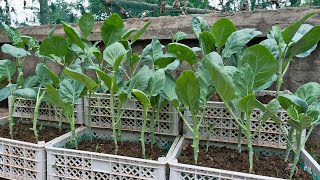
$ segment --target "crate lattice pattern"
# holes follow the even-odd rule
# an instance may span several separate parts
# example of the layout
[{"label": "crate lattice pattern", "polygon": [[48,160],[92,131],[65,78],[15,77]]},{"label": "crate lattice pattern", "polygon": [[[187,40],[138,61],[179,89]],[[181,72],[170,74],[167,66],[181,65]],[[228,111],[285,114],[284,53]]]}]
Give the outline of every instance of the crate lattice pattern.
[{"label": "crate lattice pattern", "polygon": [[[92,96],[90,101],[91,107],[91,113],[92,127],[96,127],[111,128],[111,121],[110,99],[109,95],[103,94],[97,94]],[[171,105],[166,105],[159,114],[159,117],[155,121],[155,125],[154,129],[155,133],[160,134],[178,135],[178,120],[179,118],[178,114],[175,110]],[[121,108],[122,110],[125,109],[121,121],[121,125],[123,130],[127,130],[140,131],[142,126],[143,118],[143,110],[142,106],[138,101],[134,100],[128,100],[126,107]],[[86,123],[88,123],[88,116],[89,112],[88,110],[89,106],[88,98],[85,101],[85,113]],[[148,116],[148,120],[147,125],[148,129],[150,126],[150,122],[149,120],[153,112],[149,111]],[[115,107],[115,114],[117,107],[117,101]]]},{"label": "crate lattice pattern", "polygon": [[45,175],[45,170],[46,170],[45,166],[46,162],[45,157],[45,152],[44,148],[39,150],[38,148],[18,143],[14,143],[0,140],[0,177],[3,177],[11,179],[26,180],[33,180],[42,179]]},{"label": "crate lattice pattern", "polygon": [[[159,178],[159,174],[164,173],[164,167],[152,163],[129,159],[123,160],[116,157],[101,157],[98,153],[90,154],[79,152],[66,151],[62,148],[57,149],[48,149],[48,175],[49,179],[77,179],[100,180],[121,180],[152,180],[163,179],[163,177]],[[157,135],[156,137],[157,145],[164,148],[170,147],[175,138],[175,137]],[[93,129],[93,133],[94,137],[105,138],[110,137],[113,131],[104,129]],[[123,132],[123,141],[136,141],[140,133],[132,131],[132,132],[126,131],[128,132]],[[66,144],[71,141],[69,136],[68,138],[58,143],[53,144],[54,147],[66,147]],[[88,130],[84,130],[78,133],[78,139],[82,139],[87,136]],[[146,135],[146,143],[150,143],[150,138]]]},{"label": "crate lattice pattern", "polygon": [[[35,106],[36,102],[35,100],[16,97],[15,106],[15,108],[13,112],[13,117],[17,118],[32,119],[33,119],[34,111]],[[50,104],[46,102],[41,102],[38,114],[38,119],[41,120],[54,121],[58,122],[60,118],[60,108],[56,108]],[[80,100],[75,104],[74,109],[75,123],[78,124],[82,124],[82,115],[83,111],[82,104],[82,100]],[[61,120],[62,118],[62,122],[66,122],[67,123],[69,122],[67,118],[63,115],[62,114]]]}]

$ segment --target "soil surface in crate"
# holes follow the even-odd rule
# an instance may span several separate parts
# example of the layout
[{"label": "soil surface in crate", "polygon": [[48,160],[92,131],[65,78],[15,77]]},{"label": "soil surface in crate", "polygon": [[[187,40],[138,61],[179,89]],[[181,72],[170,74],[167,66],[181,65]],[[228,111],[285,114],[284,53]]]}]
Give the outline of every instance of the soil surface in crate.
[{"label": "soil surface in crate", "polygon": [[[261,101],[260,102],[264,104],[268,104],[269,102],[275,98],[275,96],[271,95],[267,95],[269,94],[261,96],[256,96],[257,100]],[[214,94],[211,98],[211,99],[209,100],[214,101],[222,102],[222,100],[219,95],[220,94]]]},{"label": "soil surface in crate", "polygon": [[[18,140],[32,143],[36,143],[36,140],[34,136],[34,132],[32,129],[31,131],[32,125],[28,124],[24,124],[17,122],[15,122],[14,127],[14,140]],[[61,132],[59,128],[58,128],[43,126],[40,132],[38,127],[38,133],[39,141],[43,141],[47,142],[53,140],[53,139],[62,135],[68,132],[68,130],[66,129],[62,129]],[[9,125],[7,124],[8,125],[0,126],[0,137],[6,138],[10,138],[10,134]]]},{"label": "soil surface in crate", "polygon": [[[224,147],[222,148],[209,148],[209,150],[206,154],[205,148],[201,148],[199,152],[198,164],[196,165],[207,167],[248,173],[249,166],[248,159],[248,153],[246,152],[238,153],[237,150]],[[253,169],[253,173],[255,174],[273,177],[283,178],[287,179],[289,176],[291,168],[290,164],[279,157],[270,157],[254,155]],[[194,165],[193,156],[193,149],[190,144],[183,147],[182,155],[178,159],[179,163],[190,164]],[[299,169],[295,175],[293,179],[306,180],[312,180],[312,176],[303,170]]]},{"label": "soil surface in crate", "polygon": [[311,134],[306,144],[306,148],[307,150],[313,157],[318,163],[319,165],[320,163],[320,143],[319,139],[320,135],[320,127],[316,127]]},{"label": "soil surface in crate", "polygon": [[[93,152],[95,152],[107,154],[114,154],[115,152],[115,147],[113,141],[108,140],[94,139],[92,141],[88,140],[83,141],[78,145],[78,149]],[[140,143],[126,142],[120,143],[122,142],[118,142],[118,151],[117,155],[125,156],[129,157],[142,158],[142,150],[141,145]],[[167,151],[157,148],[159,147],[154,146],[152,151],[151,146],[151,145],[146,144],[146,159],[157,160],[159,156],[160,157],[161,157],[165,156],[166,152]]]}]

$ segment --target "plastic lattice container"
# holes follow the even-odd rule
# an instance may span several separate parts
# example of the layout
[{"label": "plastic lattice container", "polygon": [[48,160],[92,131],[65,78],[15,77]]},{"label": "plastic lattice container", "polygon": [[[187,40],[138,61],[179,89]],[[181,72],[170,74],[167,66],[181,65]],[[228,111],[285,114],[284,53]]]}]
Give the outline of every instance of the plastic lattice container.
[{"label": "plastic lattice container", "polygon": [[[206,139],[208,133],[210,134],[209,139],[213,141],[232,143],[237,143],[238,133],[238,126],[233,118],[225,106],[223,102],[212,101],[208,101],[203,122],[202,123],[199,130],[200,132],[200,139]],[[286,149],[285,137],[282,134],[278,126],[270,119],[262,126],[257,134],[253,139],[253,145],[258,146],[262,146]],[[251,116],[251,131],[255,132],[259,125],[259,118],[263,115],[262,111],[258,109],[254,109]],[[278,117],[285,123],[287,122],[288,118],[286,111],[280,108],[278,112]],[[194,138],[192,133],[184,123],[183,128],[183,136],[190,139]],[[193,125],[190,111],[185,111],[184,116],[189,123],[193,128]],[[275,91],[261,91],[257,96],[271,95],[275,95]],[[245,132],[242,135],[242,143],[245,144],[246,143]],[[215,124],[215,128],[211,131],[209,127]],[[280,93],[289,93],[287,90]],[[200,117],[200,113],[198,116]]]},{"label": "plastic lattice container", "polygon": [[[180,155],[184,145],[192,143],[192,140],[181,137],[174,151],[173,152],[169,162],[170,170],[170,180],[214,180],[250,180],[284,180],[284,179],[272,177],[257,175],[246,173],[239,172],[205,167],[185,164],[179,163],[177,159]],[[310,173],[312,171],[313,178],[316,179],[320,178],[319,174],[319,169],[312,161],[308,155],[310,155],[304,150],[303,150],[300,158],[303,163],[303,168]],[[255,148],[255,154],[260,154],[270,156],[270,155],[275,156],[283,156],[285,153],[285,151],[280,149],[266,148]],[[236,147],[229,144],[216,144],[211,142],[211,145],[223,146],[227,146]],[[207,142],[203,141],[199,144],[205,144]]]},{"label": "plastic lattice container", "polygon": [[[50,180],[66,179],[107,180],[115,179],[128,180],[147,180],[145,179],[154,180],[166,180],[167,163],[172,152],[180,137],[161,135],[157,135],[156,138],[158,145],[168,150],[166,157],[161,157],[157,160],[159,161],[136,158],[91,152],[65,148],[71,140],[71,134],[69,133],[55,140],[51,145],[46,146],[47,152],[47,179]],[[95,138],[108,138],[112,137],[112,131],[108,129],[102,129],[94,128],[92,131]],[[132,131],[123,131],[122,133],[124,141],[139,141],[140,133]],[[84,138],[88,138],[89,132],[87,128],[83,127],[77,129],[77,134],[79,142]],[[150,139],[146,137],[146,142],[150,142]]]},{"label": "plastic lattice container", "polygon": [[[107,94],[94,94],[91,98],[91,113],[92,127],[105,128],[111,128],[110,100],[110,96]],[[178,113],[172,105],[169,104],[160,112],[159,117],[155,122],[155,133],[158,134],[175,135],[175,136],[179,134],[179,117]],[[125,111],[123,114],[121,124],[123,130],[140,131],[142,126],[143,118],[143,109],[141,104],[137,100],[133,99],[129,99],[126,106]],[[85,124],[88,125],[89,103],[88,99],[84,97]],[[151,116],[152,111],[149,111],[149,116]],[[149,128],[149,120],[147,125]]]},{"label": "plastic lattice container", "polygon": [[[3,138],[0,137],[0,177],[9,179],[24,180],[42,180],[46,179],[46,154],[45,145],[51,142],[43,143],[45,142],[40,142],[37,144],[20,141]],[[8,122],[6,117],[5,118],[0,119],[0,125],[4,125]]]},{"label": "plastic lattice container", "polygon": [[[13,114],[13,117],[17,118],[32,119],[33,119],[35,105],[36,101],[32,99],[28,99],[17,97],[16,96],[15,106]],[[50,104],[46,102],[42,102],[39,109],[38,119],[41,120],[58,122],[60,117],[59,113],[61,109],[55,107]],[[77,102],[74,107],[75,123],[78,124],[83,124],[83,99],[80,98]],[[67,118],[63,115],[62,120],[62,122],[68,123],[69,122]],[[11,102],[11,98],[9,98],[9,106]]]}]

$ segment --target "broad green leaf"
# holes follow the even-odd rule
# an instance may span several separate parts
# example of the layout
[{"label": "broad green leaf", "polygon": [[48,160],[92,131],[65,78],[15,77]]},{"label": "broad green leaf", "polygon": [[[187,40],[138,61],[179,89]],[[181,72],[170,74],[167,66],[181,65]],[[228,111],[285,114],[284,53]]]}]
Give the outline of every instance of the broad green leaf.
[{"label": "broad green leaf", "polygon": [[37,64],[36,69],[36,74],[38,78],[39,82],[39,84],[44,85],[46,83],[50,83],[51,80],[48,73],[47,72],[47,68],[43,67],[46,66],[42,63],[38,63],[40,64]]},{"label": "broad green leaf", "polygon": [[[95,70],[98,75],[108,88],[110,92],[111,89],[112,83],[112,77],[111,77],[107,74],[99,69],[95,68]],[[119,84],[115,83],[113,85],[113,92],[118,92],[118,85]]]},{"label": "broad green leaf", "polygon": [[192,23],[192,29],[197,38],[199,38],[199,34],[204,31],[210,31],[210,29],[206,20],[199,16],[195,16],[194,18],[193,16]]},{"label": "broad green leaf", "polygon": [[213,24],[211,28],[211,32],[213,35],[215,39],[215,44],[217,48],[221,49],[225,44],[228,38],[232,33],[236,31],[236,27],[235,26],[229,19],[225,18],[221,18]]},{"label": "broad green leaf", "polygon": [[122,36],[121,39],[124,40],[128,40],[128,39],[131,35],[133,33],[138,31],[138,29],[136,28],[132,28],[128,29]]},{"label": "broad green leaf", "polygon": [[148,22],[134,35],[131,40],[131,44],[132,44],[137,40],[138,40],[141,35],[146,31],[149,26],[150,26],[151,22],[150,21]]},{"label": "broad green leaf", "polygon": [[186,61],[191,65],[195,64],[197,60],[195,52],[189,47],[183,44],[177,43],[170,43],[168,46],[168,52],[176,55],[179,60],[182,61]]},{"label": "broad green leaf", "polygon": [[86,38],[87,39],[90,34],[91,33],[94,26],[95,21],[93,16],[89,13],[84,13],[80,19],[79,22],[79,26],[84,36],[84,38]]},{"label": "broad green leaf", "polygon": [[60,95],[58,91],[50,84],[46,84],[46,92],[45,99],[55,106],[59,107],[63,110],[65,110],[65,102],[62,100]]},{"label": "broad green leaf", "polygon": [[161,92],[161,93],[164,97],[166,100],[170,101],[177,100],[178,98],[175,91],[176,87],[176,82],[174,78],[169,74],[166,74],[166,80]]},{"label": "broad green leaf", "polygon": [[88,55],[90,56],[94,56],[97,60],[100,65],[102,61],[102,54],[99,48],[95,47],[90,47],[88,51]]},{"label": "broad green leaf", "polygon": [[39,84],[39,80],[37,76],[30,76],[24,80],[23,84],[23,88],[30,88],[37,87]]},{"label": "broad green leaf", "polygon": [[179,31],[174,35],[173,39],[177,42],[182,40],[186,38],[187,38],[188,35],[186,33]]},{"label": "broad green leaf", "polygon": [[234,66],[224,66],[224,69],[227,74],[231,77],[233,77],[235,72],[237,71],[237,68]]},{"label": "broad green leaf", "polygon": [[52,71],[51,70],[48,66],[44,65],[43,68],[45,69],[48,76],[51,80],[52,81],[54,86],[57,87],[59,86],[60,82],[60,80],[58,76]]},{"label": "broad green leaf", "polygon": [[[120,58],[122,57],[122,59],[127,51],[124,46],[120,43],[119,42],[115,42],[106,48],[103,52],[103,57],[106,62],[113,66],[114,66],[116,61]],[[118,68],[119,66],[118,67],[114,67],[114,68]],[[122,60],[121,58],[120,60]]]},{"label": "broad green leaf", "polygon": [[[0,90],[0,102],[6,99],[10,96],[10,86],[7,86],[1,89]],[[15,89],[16,87],[17,86],[13,86],[12,89]]]},{"label": "broad green leaf", "polygon": [[85,85],[88,90],[92,92],[96,91],[95,90],[98,86],[98,85],[94,80],[82,73],[80,73],[71,69],[67,67],[63,69],[64,74],[70,78],[80,82]]},{"label": "broad green leaf", "polygon": [[267,48],[262,45],[257,44],[246,49],[243,54],[242,58],[239,63],[240,67],[247,63],[251,68],[253,72],[254,76],[254,89],[256,89],[263,85],[276,73],[277,69],[277,65],[276,61],[273,56]]},{"label": "broad green leaf", "polygon": [[133,89],[132,92],[132,93],[138,101],[142,104],[144,109],[147,110],[150,108],[151,104],[149,101],[149,100],[145,93],[137,89]]},{"label": "broad green leaf", "polygon": [[225,47],[222,52],[222,56],[226,58],[228,58],[232,55],[242,50],[245,45],[252,39],[257,36],[263,34],[259,31],[255,31],[255,29],[243,29],[234,32],[229,36],[225,44]]},{"label": "broad green leaf", "polygon": [[73,104],[76,103],[82,92],[84,88],[84,86],[81,82],[67,78],[62,81],[61,80],[60,86],[59,93],[61,97],[64,102],[68,102]]},{"label": "broad green leaf", "polygon": [[161,56],[157,58],[154,62],[155,65],[159,66],[159,68],[164,68],[168,66],[170,64],[176,60],[176,56],[172,54],[162,54]]},{"label": "broad green leaf", "polygon": [[204,54],[208,54],[214,50],[214,45],[215,41],[214,37],[210,32],[206,31],[199,33],[199,39],[200,45],[204,53]]},{"label": "broad green leaf", "polygon": [[[314,26],[313,26],[309,24],[302,24],[292,39],[293,42],[295,43],[302,38],[305,34],[311,30]],[[312,53],[311,52],[315,50],[317,46],[317,44],[312,47],[312,48],[305,52],[300,54],[296,55],[296,57],[303,58],[308,56]]]},{"label": "broad green leaf", "polygon": [[312,13],[310,13],[305,16],[298,21],[290,25],[285,29],[282,32],[283,39],[286,44],[289,44],[296,33],[300,27],[306,20],[312,16],[313,16],[317,13],[314,12]]},{"label": "broad green leaf", "polygon": [[236,90],[235,93],[238,98],[244,97],[249,95],[253,93],[254,78],[254,74],[251,68],[248,64],[246,64],[241,67],[240,66],[234,74],[233,77]]},{"label": "broad green leaf", "polygon": [[264,46],[269,50],[276,60],[279,58],[279,54],[280,54],[278,45],[276,40],[274,39],[267,39],[261,42],[259,43]]},{"label": "broad green leaf", "polygon": [[122,35],[126,32],[125,31],[124,25],[122,19],[118,14],[114,13],[108,17],[103,23],[102,27],[101,28],[101,36],[104,43],[106,47],[116,42],[120,42],[121,40]]},{"label": "broad green leaf", "polygon": [[7,34],[10,41],[13,42],[14,45],[19,45],[22,41],[21,35],[18,29],[11,27],[7,25],[3,22],[1,22],[1,23],[5,30]]},{"label": "broad green leaf", "polygon": [[153,73],[147,66],[145,66],[136,74],[135,74],[133,78],[131,78],[130,82],[129,80],[128,93],[131,93],[132,89],[138,89],[142,91],[146,90],[147,89],[149,80]]},{"label": "broad green leaf", "polygon": [[286,44],[283,42],[283,39],[281,29],[279,26],[272,26],[272,30],[267,34],[268,39],[274,39],[277,43],[281,44],[280,43]]},{"label": "broad green leaf", "polygon": [[31,88],[25,88],[21,89],[18,89],[14,91],[13,90],[13,95],[16,96],[17,96],[29,99],[36,99],[37,95],[37,93]]},{"label": "broad green leaf", "polygon": [[[261,109],[263,112],[263,114],[261,118],[259,119],[263,125],[267,120],[271,119],[275,121],[277,121],[273,118],[271,118],[277,114],[280,106],[279,101],[276,99],[274,99],[270,101],[267,105],[265,110]],[[283,122],[278,121],[275,123],[279,124]],[[255,104],[257,105],[258,100],[257,99]]]},{"label": "broad green leaf", "polygon": [[156,61],[157,59],[161,58],[161,57],[163,54],[163,50],[162,50],[163,48],[160,42],[157,38],[153,38],[151,43],[144,48],[142,53],[142,57],[149,58],[147,57],[151,57],[152,61]]},{"label": "broad green leaf", "polygon": [[247,113],[247,114],[251,113],[255,106],[255,94],[250,94],[246,96],[245,96],[239,100],[238,104],[241,111]]},{"label": "broad green leaf", "polygon": [[299,113],[303,113],[307,112],[308,106],[307,102],[299,97],[294,95],[288,94],[283,94],[278,97],[278,100],[283,109],[287,110],[290,106],[293,106]]},{"label": "broad green leaf", "polygon": [[165,73],[163,69],[159,69],[153,74],[149,80],[148,85],[147,91],[149,96],[157,96],[160,92],[162,89],[164,85],[166,80],[165,75]]},{"label": "broad green leaf", "polygon": [[[213,59],[211,58],[215,56],[210,56],[211,52],[210,54],[204,57],[205,64],[208,71],[211,77],[215,88],[218,93],[225,103],[226,102],[230,101],[236,98],[235,91],[235,86],[233,82],[231,77],[228,75],[224,69],[224,67],[220,65],[216,62],[216,59]],[[218,56],[220,55],[215,55]]]},{"label": "broad green leaf", "polygon": [[311,104],[320,98],[320,84],[315,82],[309,82],[309,83],[302,85],[304,86],[299,87],[295,93],[295,95],[306,101],[309,105]]},{"label": "broad green leaf", "polygon": [[288,116],[290,117],[288,121],[288,123],[292,129],[293,128],[296,129],[296,130],[301,132],[305,129],[311,127],[311,126],[313,123],[313,118],[303,113],[300,113],[299,115],[299,111],[298,111],[292,106],[290,106],[287,111]]},{"label": "broad green leaf", "polygon": [[167,65],[164,69],[165,71],[168,70],[172,71],[178,69],[180,65],[181,64],[179,60],[174,60],[173,62]]},{"label": "broad green leaf", "polygon": [[77,29],[76,29],[69,25],[65,23],[63,23],[63,27],[65,32],[67,36],[72,42],[78,46],[83,50],[84,50],[85,46],[81,39],[80,34]]},{"label": "broad green leaf", "polygon": [[196,76],[199,82],[200,88],[200,98],[204,104],[205,102],[206,104],[207,99],[214,93],[215,89],[213,83],[213,82],[210,75],[205,66],[205,65],[204,61],[202,61],[199,66],[196,72]]},{"label": "broad green leaf", "polygon": [[266,83],[258,88],[254,89],[254,93],[255,91],[256,93],[261,91],[262,90],[268,89],[268,88],[272,86],[274,82],[276,82],[278,76],[275,74],[266,82]]},{"label": "broad green leaf", "polygon": [[0,60],[0,74],[1,76],[5,76],[7,78],[11,80],[11,78],[16,72],[16,66],[15,62],[14,62],[10,60]]},{"label": "broad green leaf", "polygon": [[2,52],[10,55],[16,58],[21,58],[25,57],[32,54],[30,54],[30,53],[22,48],[18,48],[9,44],[4,44],[3,46],[2,44],[1,50]]},{"label": "broad green leaf", "polygon": [[68,42],[63,37],[59,36],[54,36],[47,38],[41,43],[40,48],[40,55],[51,57],[51,55],[54,55],[58,57],[62,58],[68,54],[68,50],[69,46]]},{"label": "broad green leaf", "polygon": [[320,38],[320,26],[315,26],[309,31],[300,39],[289,48],[287,52],[287,56],[290,58],[291,58],[297,55],[305,52],[312,48],[319,42]]},{"label": "broad green leaf", "polygon": [[189,109],[192,113],[197,114],[198,112],[199,105],[200,91],[200,86],[195,74],[194,73],[194,72],[190,70],[185,70],[187,71],[183,71],[179,78],[177,79],[176,84],[176,93],[178,98],[184,105],[189,107]]}]

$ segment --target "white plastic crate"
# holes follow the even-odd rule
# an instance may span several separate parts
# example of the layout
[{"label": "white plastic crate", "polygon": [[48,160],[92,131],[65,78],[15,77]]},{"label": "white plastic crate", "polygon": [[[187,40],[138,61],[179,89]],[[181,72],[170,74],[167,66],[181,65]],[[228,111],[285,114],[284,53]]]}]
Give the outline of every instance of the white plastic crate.
[{"label": "white plastic crate", "polygon": [[[106,154],[64,148],[71,140],[71,134],[69,133],[55,140],[51,145],[46,146],[47,154],[47,165],[48,169],[47,178],[49,180],[65,179],[108,180],[113,180],[117,179],[126,180],[144,180],[148,179],[153,180],[165,180],[166,178],[167,163],[172,152],[179,139],[179,137],[160,135],[156,135],[156,141],[158,141],[158,145],[169,150],[166,157],[161,157],[157,160],[159,161],[136,158]],[[108,129],[101,129],[96,128],[92,129],[94,137],[104,138],[108,138],[112,137],[112,131]],[[140,133],[131,131],[123,131],[123,140],[132,141],[139,141],[139,137]],[[87,128],[83,127],[77,129],[77,135],[79,140],[87,136],[89,132]],[[150,138],[146,138],[146,142],[150,142]]]},{"label": "white plastic crate", "polygon": [[[14,110],[13,115],[14,118],[16,118],[33,119],[35,104],[36,106],[36,101],[32,99],[28,99],[17,97],[16,98]],[[38,115],[38,119],[41,120],[51,121],[58,122],[60,117],[59,118],[59,113],[60,109],[58,108],[55,109],[52,105],[46,102],[42,102],[39,109]],[[74,106],[75,124],[83,124],[83,100],[81,97]],[[62,122],[69,123],[68,119],[64,116],[62,118]],[[7,98],[9,99],[9,108],[11,103],[11,98]]]},{"label": "white plastic crate", "polygon": [[[4,178],[20,180],[46,180],[46,153],[45,146],[51,142],[44,143],[46,142],[40,142],[37,144],[20,141],[3,138],[0,137],[0,177]],[[7,118],[2,118],[0,121],[0,125],[5,125],[7,122]]]},{"label": "white plastic crate", "polygon": [[[204,118],[199,130],[200,132],[200,139],[206,139],[208,133],[210,133],[209,139],[213,141],[232,143],[237,143],[238,133],[238,126],[233,118],[225,106],[223,102],[213,101],[208,101]],[[282,134],[278,126],[270,119],[263,125],[255,137],[253,137],[253,145],[258,146],[262,146],[286,149],[285,137]],[[258,109],[254,109],[251,116],[251,129],[252,133],[255,132],[259,125],[259,118],[263,115],[262,111]],[[192,140],[193,134],[184,123],[183,128],[183,136]],[[285,110],[279,108],[278,116],[282,121],[286,123],[288,117]],[[185,111],[184,116],[191,126],[193,127],[192,119],[190,111]],[[262,96],[267,94],[270,95],[275,95],[275,91],[261,91],[258,95]],[[242,138],[242,143],[246,144],[245,134],[243,131]],[[209,132],[210,125],[215,125],[215,128]],[[284,91],[283,93],[288,93],[288,91]],[[200,117],[200,115],[197,116]]]},{"label": "white plastic crate", "polygon": [[[107,94],[94,94],[91,98],[91,113],[92,127],[105,128],[112,128],[111,124],[110,103],[110,96]],[[158,119],[156,119],[154,132],[157,134],[175,135],[175,136],[179,134],[179,117],[178,113],[175,108],[171,105],[167,105],[160,113]],[[143,119],[143,109],[141,104],[137,100],[133,99],[129,99],[122,117],[122,130],[139,131],[141,130]],[[84,108],[85,124],[88,125],[89,103],[87,98],[84,98]],[[152,111],[149,111],[149,116],[151,116]],[[149,120],[147,125],[149,128]],[[115,110],[117,109],[115,106]]]},{"label": "white plastic crate", "polygon": [[[284,180],[284,179],[251,174],[233,171],[205,167],[185,164],[179,163],[177,159],[181,153],[182,149],[184,145],[192,143],[192,140],[181,137],[174,151],[173,152],[169,162],[170,170],[170,180],[223,180],[265,180]],[[304,163],[304,169],[308,171],[309,170],[316,174],[319,173],[319,169],[312,161],[308,155],[309,155],[304,149],[301,154],[301,159]],[[275,155],[281,153],[280,149],[271,149],[273,148],[265,149],[262,148],[258,150],[266,155]],[[203,145],[207,142],[203,141],[199,143]],[[221,145],[221,144],[217,146],[225,146],[228,144]],[[284,154],[284,150],[282,150],[282,154]]]}]

